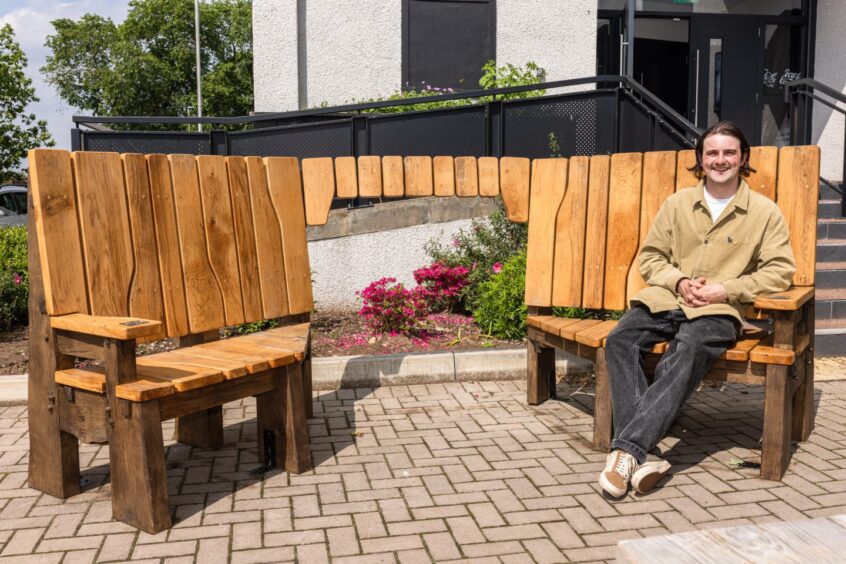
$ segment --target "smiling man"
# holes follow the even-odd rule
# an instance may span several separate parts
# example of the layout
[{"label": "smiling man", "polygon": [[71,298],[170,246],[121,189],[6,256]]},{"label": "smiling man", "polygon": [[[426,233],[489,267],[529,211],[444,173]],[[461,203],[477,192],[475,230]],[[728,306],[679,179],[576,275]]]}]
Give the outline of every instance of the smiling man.
[{"label": "smiling man", "polygon": [[[666,462],[646,462],[647,454],[664,436],[683,405],[717,359],[735,343],[741,328],[743,309],[761,293],[788,289],[795,266],[786,224],[775,202],[751,190],[743,178],[754,172],[749,166],[750,147],[739,127],[729,122],[721,122],[708,129],[697,142],[694,174],[701,180],[697,186],[681,190],[666,200],[656,217],[638,256],[640,271],[648,286],[632,300],[632,306],[607,338],[606,355],[612,399],[614,435],[611,452],[599,479],[601,488],[614,498],[625,495],[630,485],[640,494],[651,490],[670,467]],[[643,370],[643,357],[656,343],[670,342],[657,366],[651,386]]]}]

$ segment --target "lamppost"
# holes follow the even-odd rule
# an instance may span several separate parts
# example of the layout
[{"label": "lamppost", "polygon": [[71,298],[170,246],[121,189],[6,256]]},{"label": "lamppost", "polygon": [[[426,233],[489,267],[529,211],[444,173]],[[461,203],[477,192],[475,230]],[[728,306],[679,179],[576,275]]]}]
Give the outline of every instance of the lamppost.
[{"label": "lamppost", "polygon": [[[201,118],[202,116],[202,98],[201,75],[200,37],[199,1],[200,0],[194,0],[195,16],[195,40],[196,62],[196,77],[197,99],[197,116]],[[202,123],[198,123],[198,131],[202,132]]]}]

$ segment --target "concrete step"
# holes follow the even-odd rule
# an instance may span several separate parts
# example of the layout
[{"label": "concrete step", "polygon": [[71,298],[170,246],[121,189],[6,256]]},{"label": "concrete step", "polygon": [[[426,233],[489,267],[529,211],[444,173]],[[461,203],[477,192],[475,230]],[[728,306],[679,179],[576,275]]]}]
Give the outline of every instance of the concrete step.
[{"label": "concrete step", "polygon": [[842,203],[840,199],[832,200],[825,199],[827,200],[819,200],[818,205],[818,219],[837,218],[842,218],[843,216]]},{"label": "concrete step", "polygon": [[819,357],[822,356],[846,356],[846,318],[835,318],[837,319],[817,320],[815,328],[815,336],[814,355]]},{"label": "concrete step", "polygon": [[822,262],[817,264],[815,276],[815,285],[817,289],[833,289],[846,287],[846,262]]},{"label": "concrete step", "polygon": [[819,268],[819,263],[832,262],[846,262],[846,239],[823,239],[817,241],[816,251],[817,255],[816,260]]},{"label": "concrete step", "polygon": [[815,296],[816,301],[815,305],[816,319],[820,321],[834,319],[846,318],[846,288],[817,289]]},{"label": "concrete step", "polygon": [[817,226],[817,239],[846,239],[846,218],[827,218],[825,219],[819,219]]}]

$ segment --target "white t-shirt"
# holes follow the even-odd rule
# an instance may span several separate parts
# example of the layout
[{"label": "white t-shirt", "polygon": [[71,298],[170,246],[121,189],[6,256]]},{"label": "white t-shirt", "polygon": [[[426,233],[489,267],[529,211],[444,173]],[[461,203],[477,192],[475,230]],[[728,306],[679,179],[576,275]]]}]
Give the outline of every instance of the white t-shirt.
[{"label": "white t-shirt", "polygon": [[727,198],[716,198],[712,197],[706,188],[704,191],[704,197],[712,218],[712,222],[715,222],[720,216],[730,201],[733,199],[734,195]]}]

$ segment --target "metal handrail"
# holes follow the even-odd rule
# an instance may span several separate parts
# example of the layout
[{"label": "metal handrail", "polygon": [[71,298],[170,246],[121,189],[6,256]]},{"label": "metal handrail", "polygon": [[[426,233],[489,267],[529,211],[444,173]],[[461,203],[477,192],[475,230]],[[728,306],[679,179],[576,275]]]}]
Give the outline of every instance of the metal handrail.
[{"label": "metal handrail", "polygon": [[[846,95],[841,92],[814,79],[810,78],[805,78],[785,83],[785,102],[790,104],[791,89],[802,87],[810,87],[817,91],[821,92],[838,101],[846,104]],[[797,93],[804,94],[809,96],[828,105],[839,112],[846,114],[846,110],[842,108],[833,105],[827,101],[807,92],[796,90]]]}]

